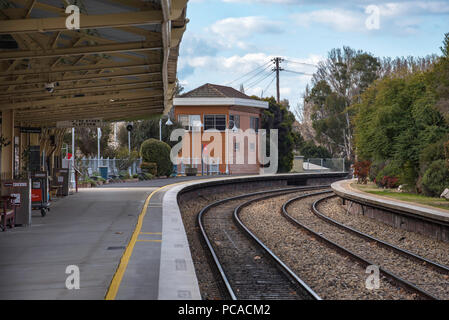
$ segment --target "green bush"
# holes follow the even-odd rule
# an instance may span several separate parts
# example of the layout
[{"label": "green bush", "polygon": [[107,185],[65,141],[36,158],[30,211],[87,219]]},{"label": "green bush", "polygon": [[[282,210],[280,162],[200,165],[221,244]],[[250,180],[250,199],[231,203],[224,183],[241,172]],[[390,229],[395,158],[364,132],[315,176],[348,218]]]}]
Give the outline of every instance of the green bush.
[{"label": "green bush", "polygon": [[426,171],[422,179],[422,183],[423,191],[426,195],[431,196],[439,197],[444,190],[444,189],[449,187],[449,168],[447,163],[443,160],[438,160],[431,163],[431,164]]},{"label": "green bush", "polygon": [[130,154],[128,148],[122,147],[124,148],[120,148],[117,152],[117,160],[116,164],[120,170],[124,171],[129,169],[134,162],[139,158],[139,153],[136,151],[131,151],[131,153]]},{"label": "green bush", "polygon": [[421,151],[419,160],[421,173],[423,173],[428,170],[429,165],[435,161],[445,159],[445,154],[444,145],[446,141],[447,140],[443,139],[435,143],[428,145],[424,148]]},{"label": "green bush", "polygon": [[144,173],[146,179],[149,180],[153,179],[154,177],[155,176],[150,173]]},{"label": "green bush", "polygon": [[369,176],[370,181],[375,182],[376,180],[376,178],[379,173],[386,165],[385,161],[374,161],[371,165],[370,169]]},{"label": "green bush", "polygon": [[139,174],[138,177],[140,181],[152,180],[155,177],[151,174],[149,173],[145,173],[143,172]]},{"label": "green bush", "polygon": [[376,177],[376,184],[382,187],[394,188],[395,187],[399,184],[400,184],[401,169],[395,161],[391,161],[381,170],[379,172]]},{"label": "green bush", "polygon": [[170,155],[171,149],[169,145],[161,141],[154,139],[148,139],[142,143],[140,153],[142,157],[144,162],[152,163],[150,162],[157,163],[157,176],[170,176],[173,170],[173,165],[170,159]]},{"label": "green bush", "polygon": [[325,148],[321,146],[317,146],[311,141],[307,141],[301,149],[300,152],[302,156],[306,159],[317,158],[332,158],[332,154]]},{"label": "green bush", "polygon": [[121,171],[119,174],[120,179],[129,179],[131,178],[129,172],[125,171]]},{"label": "green bush", "polygon": [[157,173],[157,164],[153,162],[143,162],[140,167],[141,167],[143,173],[149,173],[156,177]]},{"label": "green bush", "polygon": [[97,182],[92,179],[88,178],[87,179],[83,179],[79,181],[79,184],[89,184],[93,187],[96,187],[97,186]]},{"label": "green bush", "polygon": [[416,192],[417,190],[416,186],[419,175],[417,171],[413,165],[410,161],[408,161],[402,166],[401,173],[399,179],[400,183],[404,185],[405,185],[403,189],[409,192]]}]

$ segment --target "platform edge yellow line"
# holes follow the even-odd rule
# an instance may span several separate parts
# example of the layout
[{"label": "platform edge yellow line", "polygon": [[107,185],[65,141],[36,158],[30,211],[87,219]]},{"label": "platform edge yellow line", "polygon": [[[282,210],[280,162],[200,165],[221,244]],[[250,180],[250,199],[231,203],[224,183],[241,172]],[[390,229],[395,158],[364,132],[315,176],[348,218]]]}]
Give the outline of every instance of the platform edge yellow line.
[{"label": "platform edge yellow line", "polygon": [[[154,194],[166,188],[171,187],[182,184],[184,184],[189,181],[185,181],[167,185],[159,188],[153,191],[147,198],[140,214],[134,231],[130,240],[120,261],[119,266],[116,271],[114,275],[105,297],[105,300],[115,300],[117,294],[123,277],[132,254],[135,245],[138,239],[143,224],[143,220],[145,216],[151,199]],[[205,179],[200,182],[207,182],[216,179]]]},{"label": "platform edge yellow line", "polygon": [[135,229],[129,242],[121,259],[118,267],[109,287],[104,300],[114,300],[118,292],[123,276],[125,272],[131,256],[143,223],[143,220],[146,214],[150,200],[154,194],[171,185],[168,185],[157,189],[152,192],[147,198],[140,214]]}]

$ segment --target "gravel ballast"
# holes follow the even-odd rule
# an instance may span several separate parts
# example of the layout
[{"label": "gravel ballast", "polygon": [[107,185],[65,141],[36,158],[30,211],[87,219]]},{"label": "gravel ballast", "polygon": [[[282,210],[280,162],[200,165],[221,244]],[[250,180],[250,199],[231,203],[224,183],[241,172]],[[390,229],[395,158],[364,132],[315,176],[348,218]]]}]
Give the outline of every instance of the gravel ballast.
[{"label": "gravel ballast", "polygon": [[305,282],[324,299],[332,299],[336,300],[347,299],[381,300],[416,299],[416,295],[392,284],[382,276],[380,280],[380,289],[374,290],[367,289],[365,283],[367,279],[366,268],[334,250],[311,236],[306,232],[294,226],[281,215],[281,207],[284,202],[294,197],[292,194],[273,198],[256,203],[243,209],[240,215],[245,225],[300,277]]},{"label": "gravel ballast", "polygon": [[203,241],[197,221],[197,216],[201,209],[211,203],[219,200],[237,196],[248,192],[253,192],[278,189],[282,187],[266,186],[268,187],[258,186],[253,188],[249,191],[246,191],[235,188],[232,185],[224,189],[220,188],[209,187],[206,194],[202,194],[204,190],[195,190],[184,193],[179,196],[178,201],[191,252],[192,257],[202,297],[205,300],[220,300],[226,298],[222,295],[221,280],[217,277],[215,269],[212,266],[213,263],[210,258],[203,243]]},{"label": "gravel ballast", "polygon": [[396,228],[368,217],[361,214],[350,214],[341,204],[341,200],[337,197],[335,197],[321,202],[318,208],[325,215],[341,223],[367,234],[390,243],[401,248],[415,253],[421,256],[444,265],[449,266],[449,243],[439,241],[417,233]]}]

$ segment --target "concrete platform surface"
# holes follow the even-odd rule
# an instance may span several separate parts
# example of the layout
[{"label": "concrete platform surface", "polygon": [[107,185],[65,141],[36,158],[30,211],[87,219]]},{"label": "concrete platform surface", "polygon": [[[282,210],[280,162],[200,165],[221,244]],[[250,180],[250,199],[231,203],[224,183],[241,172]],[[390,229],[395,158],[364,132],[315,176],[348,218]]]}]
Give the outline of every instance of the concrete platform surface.
[{"label": "concrete platform surface", "polygon": [[389,198],[370,194],[357,190],[351,187],[350,184],[356,182],[356,178],[351,180],[344,180],[335,182],[331,186],[336,194],[344,198],[357,201],[357,200],[391,209],[405,212],[434,220],[441,221],[445,223],[449,223],[449,212],[445,210],[423,205]]},{"label": "concrete platform surface", "polygon": [[[134,229],[137,219],[145,200],[154,188],[81,189],[79,193],[56,201],[46,217],[42,218],[38,212],[33,212],[32,227],[20,227],[0,233],[0,299],[103,299],[125,248]],[[80,290],[70,290],[66,289],[66,268],[71,265],[78,266],[80,271]]]}]

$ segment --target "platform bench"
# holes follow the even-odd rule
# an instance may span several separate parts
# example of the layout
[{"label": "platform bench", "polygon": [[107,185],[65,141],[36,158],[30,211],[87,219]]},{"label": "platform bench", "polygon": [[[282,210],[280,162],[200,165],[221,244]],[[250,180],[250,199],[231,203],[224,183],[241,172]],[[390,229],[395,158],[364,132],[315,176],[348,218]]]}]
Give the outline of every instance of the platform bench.
[{"label": "platform bench", "polygon": [[14,228],[15,224],[15,215],[16,211],[15,209],[15,205],[12,205],[13,201],[12,197],[6,196],[8,197],[1,197],[0,200],[2,204],[0,214],[0,222],[1,220],[0,227],[4,230],[2,231],[6,231],[7,229],[8,221],[11,228]]}]

